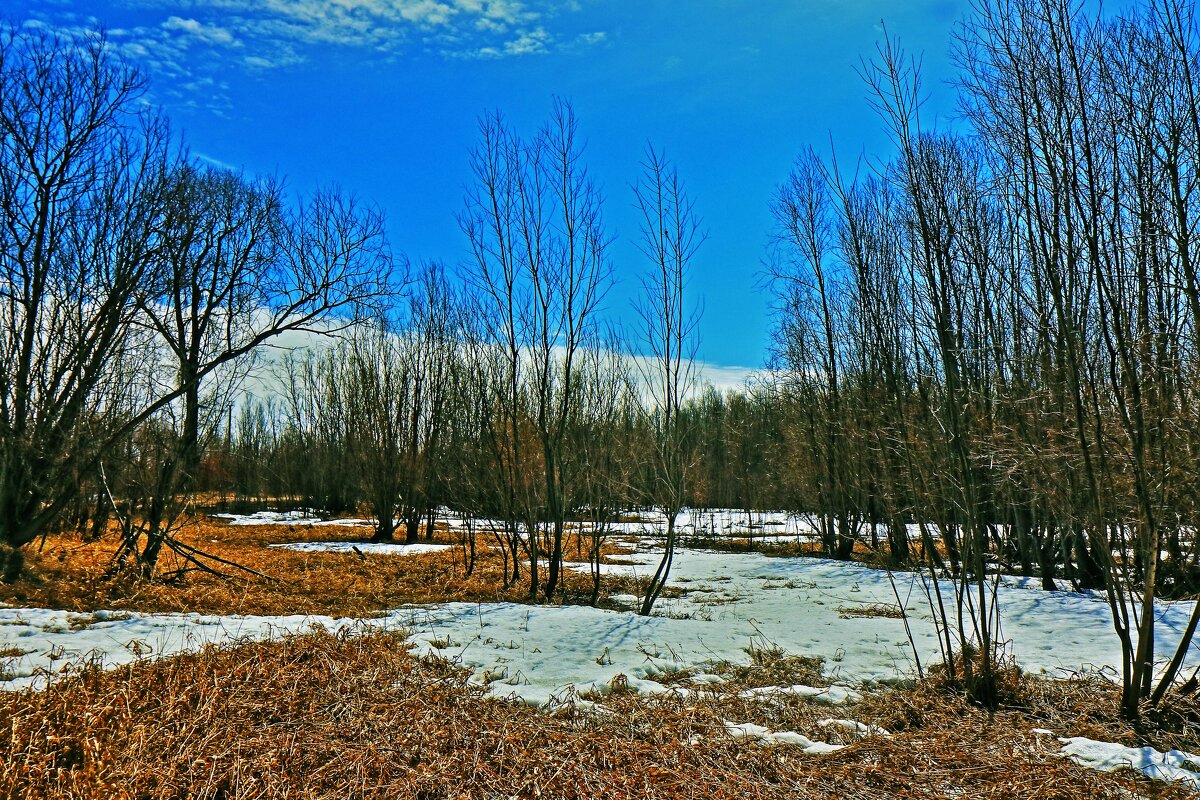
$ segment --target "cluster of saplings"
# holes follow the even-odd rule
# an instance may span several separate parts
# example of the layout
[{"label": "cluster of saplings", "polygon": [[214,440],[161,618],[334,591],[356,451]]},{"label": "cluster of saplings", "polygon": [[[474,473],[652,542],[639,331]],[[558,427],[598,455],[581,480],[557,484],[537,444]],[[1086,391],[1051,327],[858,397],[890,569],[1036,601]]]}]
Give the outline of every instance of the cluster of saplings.
[{"label": "cluster of saplings", "polygon": [[902,562],[917,541],[924,556],[963,577],[942,616],[945,651],[978,647],[985,684],[1000,631],[993,583],[984,577],[998,565],[1040,577],[1047,589],[1060,577],[1106,593],[1123,653],[1123,713],[1134,718],[1141,702],[1160,703],[1176,680],[1194,691],[1197,675],[1179,674],[1200,617],[1200,603],[1166,663],[1155,663],[1156,597],[1193,597],[1200,588],[1196,527],[1200,520],[1200,281],[1200,38],[1194,6],[1185,0],[1149,0],[1119,18],[1098,17],[1070,0],[986,0],[960,29],[954,49],[961,127],[939,131],[922,117],[919,69],[891,42],[862,71],[896,153],[853,170],[811,152],[799,159],[773,206],[781,227],[778,270],[786,306],[779,337],[790,399],[800,407],[823,534],[831,547],[848,550],[864,523],[883,522],[891,555]]},{"label": "cluster of saplings", "polygon": [[[1200,213],[1200,27],[1187,0],[1151,0],[1119,18],[1091,16],[1071,0],[980,0],[956,39],[960,122],[940,130],[923,117],[919,67],[889,40],[861,70],[895,152],[854,166],[805,153],[771,203],[778,227],[771,260],[780,319],[772,384],[729,395],[699,392],[693,363],[695,316],[684,293],[690,265],[705,236],[681,180],[660,153],[649,148],[633,186],[644,275],[636,322],[620,337],[601,323],[612,268],[601,194],[586,169],[573,109],[559,101],[541,129],[522,136],[498,114],[482,117],[460,224],[470,255],[459,269],[406,268],[389,252],[378,215],[332,191],[292,202],[277,184],[200,166],[172,147],[164,123],[137,104],[140,80],[98,41],[64,41],[10,30],[0,42],[0,255],[4,262],[0,324],[0,535],[13,575],[21,547],[61,527],[122,525],[119,557],[151,575],[164,545],[203,567],[204,559],[171,536],[185,503],[203,490],[294,500],[329,510],[367,507],[382,539],[415,536],[441,506],[488,525],[505,558],[504,582],[526,581],[530,596],[556,596],[569,523],[586,520],[593,564],[608,526],[635,508],[657,507],[668,519],[665,549],[641,606],[648,613],[672,565],[678,512],[687,505],[786,509],[811,516],[826,555],[844,559],[865,544],[894,564],[924,564],[939,629],[943,666],[983,702],[994,703],[1001,637],[996,573],[1008,570],[1105,592],[1123,652],[1123,711],[1128,717],[1198,683],[1182,671],[1200,606],[1166,664],[1155,664],[1156,599],[1191,596],[1200,587],[1198,358],[1200,299],[1195,250]],[[274,385],[269,401],[236,394],[255,356]],[[263,355],[262,345],[295,341],[295,330],[340,338],[317,347]]]}]

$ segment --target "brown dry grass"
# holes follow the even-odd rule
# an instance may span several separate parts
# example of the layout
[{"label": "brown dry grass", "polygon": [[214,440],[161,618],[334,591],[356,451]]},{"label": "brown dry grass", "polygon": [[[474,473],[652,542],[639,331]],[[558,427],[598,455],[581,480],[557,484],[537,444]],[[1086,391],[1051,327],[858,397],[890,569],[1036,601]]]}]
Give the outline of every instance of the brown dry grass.
[{"label": "brown dry grass", "polygon": [[[92,668],[57,682],[46,692],[0,692],[0,798],[432,798],[575,797],[747,798],[1020,798],[1183,797],[1186,791],[1129,776],[1095,774],[1059,757],[1057,740],[1032,732],[1035,727],[1131,744],[1200,750],[1200,709],[1177,704],[1150,729],[1134,730],[1119,719],[1114,688],[1102,679],[1046,682],[1014,676],[1010,707],[990,716],[935,681],[869,694],[856,705],[833,708],[796,698],[744,699],[742,688],[800,683],[823,686],[820,660],[755,649],[748,663],[720,668],[726,683],[713,687],[690,686],[687,674],[663,680],[692,690],[685,698],[648,698],[618,692],[602,699],[604,714],[572,709],[550,714],[490,698],[446,662],[410,657],[398,635],[371,631],[354,636],[313,633],[272,643],[245,644],[104,672]],[[524,600],[525,586],[502,592],[499,555],[483,547],[475,575],[464,576],[458,551],[409,557],[297,552],[268,548],[276,542],[364,539],[370,531],[308,526],[232,526],[198,518],[182,533],[185,542],[279,578],[230,581],[193,572],[173,586],[121,577],[105,578],[114,544],[60,536],[31,558],[26,578],[0,588],[0,602],[87,611],[98,608],[225,613],[317,613],[358,616],[406,602]],[[829,756],[806,755],[786,746],[768,747],[726,736],[724,721],[751,722],[849,746]],[[865,738],[821,724],[828,717],[847,717],[892,731],[893,736]],[[570,594],[586,592],[590,577],[567,573]],[[434,541],[451,542],[450,531],[438,529]],[[614,579],[610,591],[632,588]]]},{"label": "brown dry grass", "polygon": [[[471,576],[464,575],[462,549],[408,556],[322,552],[305,553],[269,547],[273,544],[306,541],[363,541],[370,537],[370,529],[304,525],[233,526],[205,517],[195,517],[179,533],[181,541],[216,556],[270,575],[275,581],[250,576],[227,579],[195,571],[169,583],[143,580],[130,571],[109,575],[115,543],[113,538],[88,543],[72,533],[49,538],[43,550],[29,549],[25,573],[15,583],[0,583],[0,603],[79,611],[114,609],[136,611],[265,614],[326,614],[334,616],[361,616],[407,603],[470,601],[525,600],[527,592],[526,580],[504,591],[501,555],[487,545],[491,537],[480,533],[477,564]],[[569,601],[580,601],[590,593],[590,577],[567,570],[564,574],[564,592]],[[456,537],[442,524],[434,532],[434,543],[456,544]],[[174,563],[168,553],[160,571],[167,574],[185,565]],[[572,558],[578,548],[573,534],[566,544],[566,558]],[[611,543],[603,550],[607,555],[622,552]]]},{"label": "brown dry grass", "polygon": [[840,617],[845,618],[885,618],[900,619],[904,618],[904,611],[897,604],[881,603],[865,603],[860,605],[850,606],[842,606],[837,609]]},{"label": "brown dry grass", "polygon": [[[698,699],[647,698],[618,693],[605,698],[602,714],[571,706],[553,714],[489,698],[446,662],[411,657],[395,634],[368,632],[355,636],[312,633],[272,643],[243,644],[105,672],[93,669],[65,678],[43,692],[0,693],[0,726],[6,751],[0,762],[0,797],[13,798],[446,798],[840,798],[1053,798],[1182,797],[1182,789],[1087,771],[1058,756],[1056,743],[1031,732],[1025,716],[989,719],[984,712],[926,689],[881,694],[851,711],[866,715],[874,702],[880,720],[908,720],[893,736],[865,738],[834,754],[814,757],[787,746],[768,747],[726,736],[722,720],[735,710],[719,691]],[[813,665],[769,660],[741,675],[744,682],[801,675]],[[778,722],[812,732],[804,715],[846,713],[797,708],[792,717],[776,710]]]}]

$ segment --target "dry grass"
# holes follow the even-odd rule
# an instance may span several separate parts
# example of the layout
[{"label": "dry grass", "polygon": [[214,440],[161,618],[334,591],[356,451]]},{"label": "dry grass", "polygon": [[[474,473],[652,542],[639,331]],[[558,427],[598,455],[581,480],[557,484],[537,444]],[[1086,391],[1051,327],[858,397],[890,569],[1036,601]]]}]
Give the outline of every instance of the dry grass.
[{"label": "dry grass", "polygon": [[[1018,713],[996,718],[930,689],[887,692],[852,709],[804,708],[773,712],[779,725],[818,737],[811,715],[868,714],[874,706],[879,722],[892,721],[894,736],[865,738],[834,754],[814,757],[787,746],[768,747],[725,735],[723,720],[735,712],[728,692],[684,700],[613,693],[600,713],[571,705],[553,714],[490,698],[466,681],[465,673],[437,660],[412,658],[395,634],[371,632],[350,636],[316,632],[273,643],[246,644],[103,672],[94,668],[63,679],[44,692],[0,693],[0,731],[4,731],[5,755],[0,761],[0,798],[422,798],[820,798],[1108,798],[1185,796],[1178,787],[1157,786],[1125,776],[1093,773],[1057,756],[1057,743],[1029,731],[1030,720]],[[746,681],[799,677],[814,666],[766,657],[740,675]]]},{"label": "dry grass", "polygon": [[[369,529],[305,525],[236,526],[199,516],[185,526],[178,537],[188,545],[271,576],[274,581],[253,577],[228,579],[193,571],[170,583],[143,580],[131,571],[109,575],[115,540],[84,542],[79,536],[67,534],[50,538],[42,551],[28,550],[26,571],[16,583],[0,583],[0,603],[87,612],[98,608],[130,611],[268,614],[326,614],[334,616],[362,616],[407,603],[470,601],[524,600],[528,591],[525,580],[505,591],[500,554],[489,546],[490,536],[480,533],[477,564],[471,576],[464,575],[462,548],[410,556],[321,552],[307,553],[273,548],[268,545],[304,541],[363,541],[371,535]],[[590,595],[590,577],[566,570],[563,577],[564,595],[575,602]],[[434,543],[457,544],[457,538],[442,524],[434,531]],[[161,571],[166,574],[186,565],[173,563],[168,553]],[[573,534],[564,551],[570,559],[578,548]],[[608,544],[603,552],[615,555],[622,551]]]},{"label": "dry grass", "polygon": [[[92,667],[56,682],[45,692],[0,692],[0,798],[467,798],[859,798],[1107,798],[1188,796],[1185,790],[1132,776],[1095,774],[1060,757],[1056,739],[1032,732],[1036,727],[1112,741],[1200,750],[1200,708],[1178,703],[1137,731],[1119,719],[1115,689],[1104,680],[1038,681],[1013,673],[1006,688],[1010,706],[993,715],[970,705],[935,679],[913,687],[875,692],[851,706],[828,707],[795,697],[745,698],[741,691],[761,686],[824,685],[821,660],[791,656],[765,644],[750,651],[748,663],[718,668],[725,681],[715,686],[694,685],[684,673],[662,679],[690,690],[686,697],[644,697],[620,690],[600,699],[599,713],[569,703],[553,714],[492,698],[445,661],[412,658],[398,634],[362,630],[357,636],[316,632],[271,643],[247,643],[104,672]],[[500,555],[482,546],[475,574],[465,577],[458,551],[404,557],[284,551],[268,545],[296,541],[347,541],[370,533],[333,527],[238,526],[198,518],[183,532],[185,542],[278,578],[230,581],[192,572],[173,585],[105,575],[114,544],[60,536],[31,558],[27,577],[14,584],[0,584],[0,602],[75,610],[200,611],[215,613],[319,613],[358,616],[404,603],[525,599],[525,585],[502,592]],[[848,747],[817,757],[787,746],[768,747],[726,735],[725,720],[793,731]],[[823,724],[830,717],[844,717],[892,731],[891,737],[866,737]],[[583,596],[591,577],[567,572],[568,596]],[[636,590],[627,579],[605,578],[607,591]],[[570,559],[583,544],[571,539],[565,549]],[[452,542],[449,530],[438,529],[434,541]]]},{"label": "dry grass", "polygon": [[851,606],[842,606],[837,609],[841,618],[885,618],[902,619],[905,615],[903,610],[898,605],[886,603],[866,603],[861,605]]}]

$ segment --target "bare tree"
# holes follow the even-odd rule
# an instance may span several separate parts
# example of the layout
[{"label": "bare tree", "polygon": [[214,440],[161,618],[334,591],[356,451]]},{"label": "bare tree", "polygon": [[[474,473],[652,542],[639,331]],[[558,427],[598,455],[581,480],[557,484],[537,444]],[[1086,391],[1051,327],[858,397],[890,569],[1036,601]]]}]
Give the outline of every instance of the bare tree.
[{"label": "bare tree", "polygon": [[[611,271],[606,252],[609,241],[601,215],[602,197],[583,164],[577,120],[569,103],[556,99],[550,119],[531,141],[518,137],[498,114],[481,121],[481,141],[473,156],[474,183],[459,221],[470,241],[474,257],[469,276],[480,297],[488,337],[498,348],[503,360],[494,363],[504,372],[494,384],[502,393],[497,397],[502,427],[495,431],[512,512],[521,507],[526,536],[523,541],[530,564],[529,591],[531,598],[542,588],[548,599],[559,585],[566,515],[564,478],[561,467],[567,426],[576,401],[577,357],[594,330],[596,311],[607,288]],[[539,459],[543,477],[534,488],[521,469],[532,458]],[[543,550],[548,558],[545,585],[541,584],[540,559]],[[532,438],[522,429],[531,424]]]},{"label": "bare tree", "polygon": [[7,550],[0,557],[0,576],[12,578],[21,570],[20,548],[47,532],[79,491],[78,475],[90,474],[113,439],[112,433],[135,417],[130,322],[136,312],[135,293],[154,281],[165,176],[168,165],[165,124],[139,104],[144,81],[116,57],[101,36],[66,39],[49,33],[0,29],[0,286],[0,541]]},{"label": "bare tree", "polygon": [[455,381],[459,378],[461,311],[441,265],[426,265],[410,300],[408,322],[402,338],[412,380],[412,388],[406,423],[408,444],[403,464],[404,486],[402,490],[407,543],[416,543],[421,520],[426,522],[426,538],[432,538],[436,503],[439,490],[445,482],[439,478],[444,462],[445,439],[454,400]]},{"label": "bare tree", "polygon": [[819,527],[825,555],[843,560],[851,557],[862,507],[852,495],[850,464],[852,455],[846,441],[842,355],[837,343],[846,337],[842,281],[832,257],[837,232],[833,222],[825,167],[811,149],[797,160],[787,181],[777,189],[772,208],[778,227],[777,244],[780,261],[773,274],[779,290],[785,293],[787,309],[782,319],[781,348],[793,379],[791,389],[808,395],[806,428],[812,462],[820,467],[816,474]]},{"label": "bare tree", "polygon": [[[382,216],[337,190],[323,190],[293,209],[283,208],[276,188],[267,181],[251,185],[238,176],[214,171],[192,172],[184,169],[171,180],[160,285],[141,295],[138,321],[146,326],[169,355],[173,378],[152,394],[152,401],[133,418],[135,422],[171,411],[178,424],[174,452],[164,452],[158,479],[144,508],[146,544],[137,557],[144,572],[152,574],[163,545],[169,546],[198,568],[206,568],[189,547],[184,553],[171,533],[169,507],[191,486],[199,463],[204,400],[230,395],[240,369],[256,350],[286,333],[302,331],[326,336],[380,313],[396,290],[398,272],[384,240]],[[136,552],[136,542],[127,542],[125,550]]]},{"label": "bare tree", "polygon": [[568,504],[585,525],[579,532],[576,545],[582,549],[586,529],[587,556],[592,582],[590,602],[595,606],[600,599],[602,549],[620,514],[634,502],[634,473],[638,464],[636,426],[639,411],[636,393],[636,381],[631,372],[629,360],[614,346],[611,337],[607,343],[594,343],[582,354],[579,379],[576,384],[579,400],[576,413],[571,416],[567,437],[569,444],[564,465],[571,493]]},{"label": "bare tree", "polygon": [[637,306],[640,328],[639,345],[644,349],[643,358],[638,360],[646,401],[644,410],[655,437],[649,502],[661,510],[667,521],[663,555],[645,590],[639,611],[648,616],[667,583],[675,551],[677,519],[686,502],[686,481],[690,462],[682,416],[683,405],[696,380],[694,361],[699,310],[687,301],[687,286],[693,259],[705,236],[684,183],[664,154],[648,145],[642,164],[642,174],[632,187],[641,220],[639,246],[649,265],[643,281],[644,293]]},{"label": "bare tree", "polygon": [[203,450],[232,399],[240,365],[231,361],[223,369],[211,370],[208,364],[228,348],[240,345],[263,301],[259,281],[280,255],[283,218],[278,186],[266,181],[250,182],[232,173],[182,164],[168,177],[156,290],[139,292],[139,323],[149,329],[155,351],[163,363],[161,387],[151,392],[153,396],[181,392],[177,400],[160,409],[156,416],[161,432],[155,467],[140,490],[139,524],[134,530],[146,538],[139,553],[139,541],[126,541],[124,551],[137,557],[147,575],[152,573],[196,479]]}]

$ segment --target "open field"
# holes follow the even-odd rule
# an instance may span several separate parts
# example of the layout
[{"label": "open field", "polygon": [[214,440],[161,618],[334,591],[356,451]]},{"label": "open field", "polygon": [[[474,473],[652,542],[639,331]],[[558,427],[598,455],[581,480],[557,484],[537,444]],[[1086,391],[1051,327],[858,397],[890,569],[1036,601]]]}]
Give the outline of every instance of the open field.
[{"label": "open field", "polygon": [[[178,580],[165,583],[140,581],[128,572],[111,575],[113,540],[84,542],[78,535],[66,534],[48,539],[43,548],[30,550],[28,576],[11,584],[0,582],[0,603],[87,612],[97,609],[155,612],[190,612],[224,614],[322,614],[336,617],[362,616],[407,603],[492,601],[524,598],[524,586],[503,591],[500,558],[485,546],[471,576],[465,576],[460,552],[450,550],[414,557],[373,553],[368,559],[353,552],[299,552],[273,546],[301,541],[315,543],[355,543],[361,551],[369,550],[370,524],[360,519],[361,527],[299,523],[248,525],[230,525],[226,520],[199,516],[191,519],[179,534],[181,541],[221,558],[260,571],[274,580],[264,580],[230,570],[233,581],[191,570]],[[459,539],[443,524],[435,525],[434,544],[455,545]],[[568,592],[584,591],[585,576],[568,573]],[[168,573],[187,564],[171,564],[169,553],[161,571]],[[577,553],[577,541],[567,541],[567,555]],[[487,542],[487,534],[480,534],[481,545]]]},{"label": "open field", "polygon": [[[0,765],[0,793],[7,797],[154,798],[199,797],[340,798],[562,797],[567,798],[943,798],[947,796],[1069,798],[1186,797],[1183,786],[1152,783],[1131,774],[1093,772],[1061,757],[1059,740],[1036,729],[1070,723],[1074,707],[1103,708],[1106,690],[1095,682],[1019,683],[1014,701],[1026,708],[1000,712],[994,718],[931,685],[912,690],[890,689],[840,708],[794,699],[779,703],[741,698],[746,686],[817,679],[811,662],[784,664],[766,657],[727,672],[727,683],[684,700],[676,696],[646,697],[614,690],[596,705],[568,705],[552,713],[493,699],[462,671],[436,658],[415,659],[391,633],[348,636],[315,633],[268,644],[247,644],[104,672],[92,670],[65,679],[46,692],[0,693],[0,721],[10,750]],[[847,745],[825,754],[730,734],[730,719],[757,719],[776,729],[820,731],[829,742]],[[1112,719],[1076,719],[1093,735],[1113,736]],[[865,737],[846,731],[836,720],[852,716],[876,731]]]},{"label": "open field", "polygon": [[[994,716],[967,703],[936,676],[917,683],[888,573],[868,566],[748,552],[680,551],[669,593],[653,617],[623,611],[654,555],[654,542],[626,534],[607,545],[605,607],[524,604],[524,587],[498,592],[498,557],[482,548],[475,576],[465,578],[456,548],[407,555],[282,549],[288,543],[344,547],[370,530],[308,521],[247,526],[200,518],[188,531],[195,544],[276,578],[231,581],[190,572],[174,585],[103,576],[112,544],[57,538],[32,560],[28,578],[2,588],[0,666],[31,676],[10,685],[46,685],[36,670],[90,657],[40,691],[0,692],[0,729],[9,731],[12,755],[0,772],[0,797],[944,797],[966,791],[975,797],[1183,797],[1200,783],[1187,756],[1138,755],[1140,767],[1175,782],[1148,781],[1132,770],[1099,773],[1063,756],[1108,769],[1150,744],[1157,751],[1200,752],[1200,710],[1185,704],[1135,730],[1119,718],[1112,680],[1076,669],[1103,667],[1111,643],[1099,597],[1046,592],[1010,580],[1002,589],[1016,659],[1043,676],[1006,672],[1004,705]],[[903,573],[895,575],[922,652],[929,656],[920,586]],[[1183,604],[1164,615],[1163,642],[1178,625]],[[439,525],[433,543],[451,544],[456,533]],[[587,578],[569,568],[571,587]]]}]

